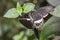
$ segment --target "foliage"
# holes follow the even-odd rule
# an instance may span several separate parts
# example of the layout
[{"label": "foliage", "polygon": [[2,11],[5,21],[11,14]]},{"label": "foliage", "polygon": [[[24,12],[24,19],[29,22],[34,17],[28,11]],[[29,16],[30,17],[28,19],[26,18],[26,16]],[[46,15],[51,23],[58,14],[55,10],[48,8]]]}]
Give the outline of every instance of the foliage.
[{"label": "foliage", "polygon": [[[31,11],[35,11],[34,10],[35,5],[32,3],[26,3],[23,5],[23,9],[22,7],[19,3],[18,1],[17,3],[17,8],[15,8],[9,9],[3,17],[10,18],[17,18],[19,15],[22,16],[22,13],[27,13]],[[29,9],[29,7],[30,7],[30,8]]]},{"label": "foliage", "polygon": [[56,6],[60,5],[60,0],[47,0],[48,2],[49,3],[54,6]]},{"label": "foliage", "polygon": [[52,15],[58,17],[60,17],[60,5],[56,6],[56,7],[53,12],[49,13]]},{"label": "foliage", "polygon": [[[43,26],[39,30],[40,33],[39,33],[40,35],[39,35],[39,40],[48,40],[48,38],[51,36],[52,37],[52,36],[60,35],[60,1],[59,0],[46,0],[46,1],[42,0],[41,1],[39,0],[39,1],[37,1],[38,2],[37,5],[36,4],[34,4],[35,3],[35,0],[34,1],[33,0],[31,1],[29,0],[29,1],[24,2],[24,4],[22,5],[19,2],[18,0],[9,0],[7,1],[7,0],[4,0],[0,2],[0,5],[2,3],[2,5],[0,6],[0,11],[1,11],[0,13],[2,17],[0,17],[0,40],[38,40],[38,39],[36,39],[36,37],[34,35],[35,33],[34,33],[34,30],[31,29],[29,29],[23,25],[21,24],[21,22],[19,21],[20,19],[19,18],[20,18],[20,16],[24,16],[22,15],[23,13],[24,15],[30,12],[37,10],[35,8],[36,8],[36,6],[37,6],[37,8],[39,8],[38,6],[40,5],[40,7],[45,6],[45,5],[51,5],[54,6],[54,9],[52,10],[52,12],[50,12],[50,15],[45,18],[49,20],[46,20],[46,22],[44,22]],[[4,8],[6,9],[2,10],[4,5]],[[47,4],[46,2],[48,2]],[[51,17],[50,15],[52,15]],[[34,2],[34,3],[31,3]],[[21,0],[22,1],[22,0]],[[1,6],[2,6],[2,7]],[[1,10],[2,10],[2,11]],[[43,11],[42,12],[43,12]],[[44,19],[45,20],[45,19]],[[41,31],[41,32],[40,32]]]},{"label": "foliage", "polygon": [[25,3],[23,6],[24,11],[22,12],[27,13],[31,11],[35,11],[34,10],[35,5],[32,3]]},{"label": "foliage", "polygon": [[16,8],[19,14],[21,15],[22,11],[22,7],[19,3],[18,1],[17,4],[17,8]]},{"label": "foliage", "polygon": [[44,39],[48,38],[48,36],[49,36],[56,33],[56,32],[60,32],[60,18],[56,17],[51,17],[44,25],[42,28],[43,28],[41,32],[40,39],[41,40],[46,40]]},{"label": "foliage", "polygon": [[16,18],[20,15],[19,14],[16,9],[17,8],[13,8],[9,10],[8,10],[4,16],[4,17],[9,18]]}]

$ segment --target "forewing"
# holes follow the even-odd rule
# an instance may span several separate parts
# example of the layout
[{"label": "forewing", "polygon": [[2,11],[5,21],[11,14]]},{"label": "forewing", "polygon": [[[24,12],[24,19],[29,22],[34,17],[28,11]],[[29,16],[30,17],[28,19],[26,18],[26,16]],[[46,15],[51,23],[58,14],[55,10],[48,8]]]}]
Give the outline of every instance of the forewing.
[{"label": "forewing", "polygon": [[34,15],[34,13],[37,14],[38,17],[38,15],[44,18],[49,14],[47,13],[50,13],[53,9],[53,7],[51,6],[44,6],[46,7],[42,7],[37,10],[33,13]]}]

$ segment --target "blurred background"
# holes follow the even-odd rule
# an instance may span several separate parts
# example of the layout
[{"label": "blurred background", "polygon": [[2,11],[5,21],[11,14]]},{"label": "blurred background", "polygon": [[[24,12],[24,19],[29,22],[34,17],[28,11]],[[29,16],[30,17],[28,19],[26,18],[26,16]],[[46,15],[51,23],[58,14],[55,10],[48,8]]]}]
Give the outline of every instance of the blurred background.
[{"label": "blurred background", "polygon": [[[16,4],[17,4],[17,2],[19,2],[19,0],[0,0],[0,40],[38,40],[35,38],[34,33],[32,29],[29,29],[20,23],[20,21],[17,18],[12,19],[11,18],[9,19],[9,18],[5,18],[3,16],[8,10],[12,8],[16,8]],[[54,30],[52,31],[51,33],[53,33],[53,31],[54,31],[54,33],[56,33],[56,34],[60,34],[60,33],[56,33],[56,32],[60,32],[60,29],[59,29],[60,28],[60,21],[59,21],[60,20],[60,16],[59,17],[56,17],[49,14],[49,16],[45,18],[45,21],[47,21],[49,18],[52,18],[48,22],[46,22],[46,24],[44,25],[45,26],[45,25],[49,25],[49,27],[43,28],[44,30],[42,30],[43,32],[41,32],[41,35],[44,36],[43,38],[47,37],[47,35],[49,35],[50,32],[46,31],[49,30],[49,31],[54,28]],[[39,3],[38,4],[41,8],[42,6],[47,6],[47,5],[50,5],[53,6],[55,8],[58,4],[60,4],[60,0],[29,0],[31,2],[35,4]],[[60,40],[59,38],[60,38],[60,36],[55,36],[54,34],[53,36],[55,36],[55,39],[52,40]],[[56,30],[56,28],[59,29],[59,30]],[[51,40],[51,39],[47,39],[47,40]],[[22,0],[20,0],[21,2]],[[53,26],[53,25],[55,25],[55,26]],[[48,29],[46,30],[46,28]],[[48,33],[48,34],[46,34],[46,33]],[[52,21],[52,20],[54,20]],[[55,21],[53,22],[53,21]],[[52,22],[50,23],[50,22]],[[57,25],[57,24],[59,24]],[[51,26],[51,28],[50,27]],[[54,27],[52,28],[52,27]],[[45,33],[45,32],[47,32]],[[42,40],[44,40],[42,39]],[[27,1],[27,0],[26,0]],[[60,14],[59,15],[60,15]],[[54,24],[55,23],[55,24]],[[50,25],[49,24],[50,24]],[[53,25],[52,25],[53,24]],[[52,26],[51,25],[52,25]],[[57,28],[58,27],[58,28]],[[45,31],[44,30],[45,30]],[[45,33],[45,34],[44,33]],[[43,34],[44,34],[44,35]],[[45,36],[44,35],[45,35]],[[57,38],[58,38],[58,39]]]}]

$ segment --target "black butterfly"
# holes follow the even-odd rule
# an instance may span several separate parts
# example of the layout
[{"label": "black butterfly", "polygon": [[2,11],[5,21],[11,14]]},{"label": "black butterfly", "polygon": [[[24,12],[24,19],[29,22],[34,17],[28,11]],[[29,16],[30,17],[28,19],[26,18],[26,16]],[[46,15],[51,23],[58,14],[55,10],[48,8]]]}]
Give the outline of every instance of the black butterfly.
[{"label": "black butterfly", "polygon": [[[38,33],[39,32],[37,32],[39,28],[41,28],[44,22],[44,19],[48,14],[50,12],[54,9],[53,8],[52,6],[44,6],[46,7],[42,7],[31,13],[26,14],[23,16],[19,18],[21,18],[20,21],[23,25],[27,27],[27,28],[34,29],[35,34],[37,35]],[[38,37],[39,36],[37,36],[37,37]]]},{"label": "black butterfly", "polygon": [[[40,1],[38,1],[38,4],[37,2],[35,9],[37,10],[33,12],[29,12],[29,13],[22,16],[21,16],[19,21],[26,27],[30,29],[34,29],[32,30],[34,31],[36,36],[38,37],[36,38],[39,38],[38,29],[41,28],[44,22],[44,18],[49,15],[47,14],[53,10],[53,7],[51,6],[47,6],[39,8],[41,7],[39,7]],[[26,3],[26,0],[20,0],[19,2],[22,6],[24,3],[25,1]]]},{"label": "black butterfly", "polygon": [[[20,22],[21,20],[21,24],[22,22],[24,26],[25,24],[26,27],[31,26],[28,28],[31,28],[33,24],[32,25],[32,20],[33,22],[36,27],[34,28],[40,28],[38,27],[42,26],[44,19],[42,18],[45,18],[48,14],[48,13],[52,11],[53,7],[51,6],[44,6],[46,7],[42,7],[35,11],[31,13],[27,14],[26,13],[23,17],[22,15]],[[22,21],[22,19],[23,19],[23,20]],[[28,24],[27,25],[27,23],[28,23]]]}]

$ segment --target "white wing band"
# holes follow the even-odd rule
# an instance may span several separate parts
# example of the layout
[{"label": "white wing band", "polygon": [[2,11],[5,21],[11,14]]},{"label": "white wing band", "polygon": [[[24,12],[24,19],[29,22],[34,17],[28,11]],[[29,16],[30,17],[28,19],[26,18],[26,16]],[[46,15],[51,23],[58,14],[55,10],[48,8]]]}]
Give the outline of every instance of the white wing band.
[{"label": "white wing band", "polygon": [[41,20],[34,21],[34,23],[39,23],[43,21],[43,18],[39,19]]}]

